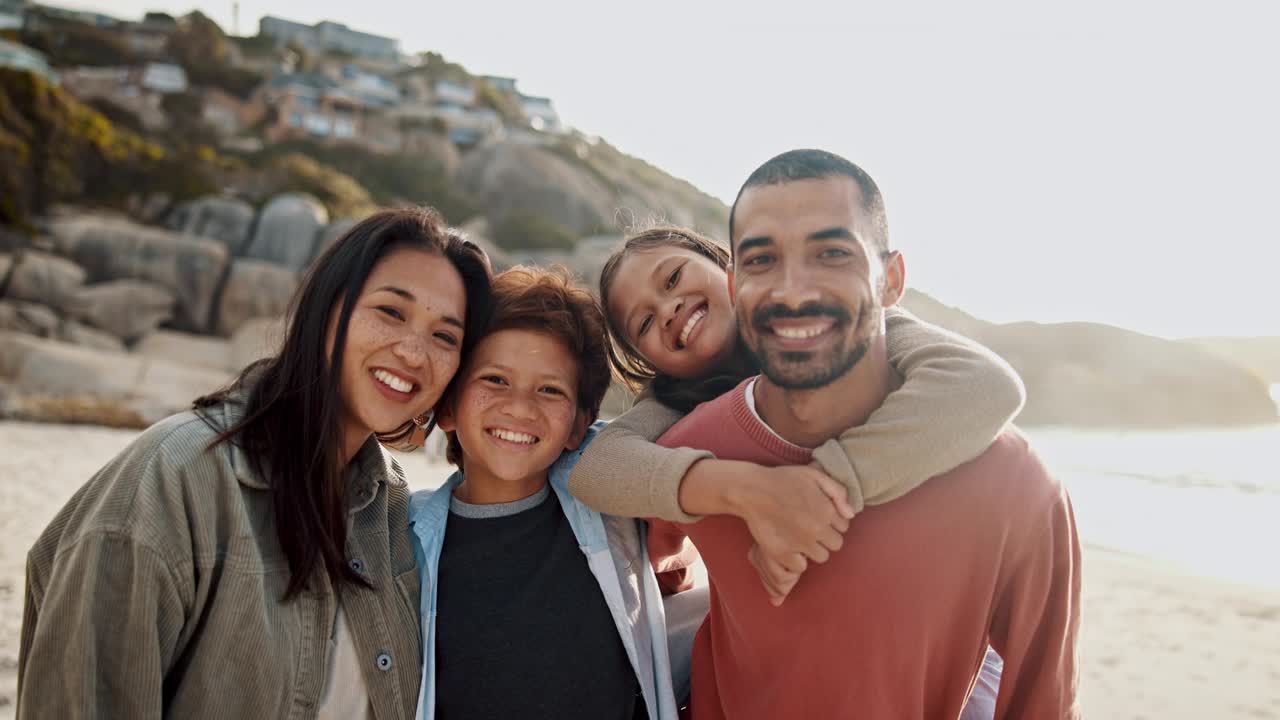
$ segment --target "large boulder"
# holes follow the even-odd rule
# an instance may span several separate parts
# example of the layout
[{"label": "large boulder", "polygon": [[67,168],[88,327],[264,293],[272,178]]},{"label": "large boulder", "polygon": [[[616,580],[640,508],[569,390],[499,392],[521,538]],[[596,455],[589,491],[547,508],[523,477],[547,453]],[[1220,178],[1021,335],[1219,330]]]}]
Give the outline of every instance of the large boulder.
[{"label": "large boulder", "polygon": [[0,302],[0,331],[12,331],[47,338],[54,338],[67,342],[97,349],[118,352],[125,352],[124,343],[113,335],[84,325],[74,320],[60,318],[56,312],[47,306],[34,303],[4,300]]},{"label": "large boulder", "polygon": [[315,255],[318,257],[359,222],[359,220],[352,218],[341,218],[331,222],[321,230]]},{"label": "large boulder", "polygon": [[272,318],[280,317],[286,313],[298,284],[298,273],[273,263],[244,259],[240,259],[233,262],[220,298],[215,331],[222,336],[230,337],[248,320],[261,317]]},{"label": "large boulder", "polygon": [[13,331],[43,337],[53,337],[58,331],[60,320],[56,312],[42,304],[11,300],[1,300],[0,305],[0,331]]},{"label": "large boulder", "polygon": [[166,416],[190,407],[195,398],[224,386],[231,377],[228,373],[187,366],[174,362],[97,350],[20,334],[0,332],[0,381],[6,388],[2,411],[6,416],[37,420],[78,421],[144,427]]},{"label": "large boulder", "polygon": [[256,318],[245,323],[230,339],[231,350],[229,367],[234,371],[238,371],[258,360],[273,356],[279,352],[284,340],[286,329],[285,318]]},{"label": "large boulder", "polygon": [[72,261],[65,258],[33,250],[24,250],[14,254],[0,254],[0,284],[8,277],[7,288],[0,289],[0,295],[6,298],[43,304],[56,308],[64,308],[68,300],[86,279],[86,271]]},{"label": "large boulder", "polygon": [[110,333],[123,341],[130,342],[144,335],[172,319],[176,303],[174,293],[154,283],[135,280],[116,280],[82,287],[74,293],[74,301],[67,306],[68,316]]},{"label": "large boulder", "polygon": [[225,245],[232,256],[242,256],[249,241],[255,213],[253,207],[246,202],[237,199],[214,196],[207,196],[178,206],[170,215],[166,224],[172,229],[185,234],[216,240]]},{"label": "large boulder", "polygon": [[59,325],[55,338],[64,342],[92,349],[118,353],[123,353],[127,351],[125,344],[121,339],[111,333],[88,326],[74,320],[66,319]]},{"label": "large boulder", "polygon": [[620,206],[616,192],[602,178],[582,170],[564,158],[540,148],[513,141],[492,143],[474,150],[463,161],[457,177],[459,187],[476,199],[491,222],[498,222],[513,211],[522,210],[536,211],[558,224],[579,231],[610,227]]},{"label": "large boulder", "polygon": [[314,197],[297,193],[288,193],[277,196],[267,203],[260,213],[253,238],[244,257],[272,262],[294,270],[300,270],[306,267],[315,256],[321,228],[328,223],[328,214],[324,206]]},{"label": "large boulder", "polygon": [[227,372],[233,372],[239,369],[231,365],[231,342],[222,338],[195,335],[166,330],[157,330],[142,338],[132,349],[133,354],[146,358],[174,363],[189,367],[198,367]]},{"label": "large boulder", "polygon": [[173,293],[176,300],[174,323],[178,328],[195,332],[207,331],[218,291],[229,261],[227,248],[216,241],[192,237],[108,217],[78,215],[51,219],[49,229],[55,248],[86,269],[89,282],[104,282],[116,280],[144,280],[160,286]]}]

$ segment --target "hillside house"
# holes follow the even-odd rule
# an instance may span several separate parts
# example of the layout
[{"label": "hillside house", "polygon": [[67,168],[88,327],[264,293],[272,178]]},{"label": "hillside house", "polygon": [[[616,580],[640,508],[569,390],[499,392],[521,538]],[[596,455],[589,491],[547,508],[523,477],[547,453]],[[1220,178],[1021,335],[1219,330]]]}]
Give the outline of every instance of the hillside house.
[{"label": "hillside house", "polygon": [[400,59],[399,41],[393,38],[353,30],[342,23],[324,21],[311,26],[271,16],[264,16],[259,23],[259,34],[275,38],[280,48],[295,43],[313,52],[338,52],[372,60],[396,62]]},{"label": "hillside house", "polygon": [[179,65],[164,63],[149,63],[143,66],[138,77],[138,83],[144,90],[164,94],[178,93],[185,92],[189,86],[185,70]]},{"label": "hillside house", "polygon": [[297,73],[278,76],[255,92],[252,102],[262,108],[262,116],[267,119],[261,132],[268,143],[298,138],[307,138],[331,141],[346,141],[361,142],[367,108],[361,101],[345,91],[337,81],[319,73]]},{"label": "hillside house", "polygon": [[0,0],[0,30],[22,30],[25,24],[25,17],[28,4],[26,0]]},{"label": "hillside house", "polygon": [[550,98],[524,95],[519,95],[518,98],[522,109],[529,120],[530,127],[539,131],[560,134],[567,131],[553,106]]},{"label": "hillside house", "polygon": [[59,76],[51,67],[44,55],[35,50],[23,45],[0,40],[0,67],[5,67],[32,72],[55,84],[59,83]]}]

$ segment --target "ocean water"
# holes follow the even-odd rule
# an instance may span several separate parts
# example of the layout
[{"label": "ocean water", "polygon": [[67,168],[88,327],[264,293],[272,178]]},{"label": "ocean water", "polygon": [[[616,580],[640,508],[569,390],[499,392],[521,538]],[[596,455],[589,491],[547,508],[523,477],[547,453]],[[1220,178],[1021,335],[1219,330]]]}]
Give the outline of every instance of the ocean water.
[{"label": "ocean water", "polygon": [[[1108,432],[1073,429],[1032,429],[1025,431],[1047,466],[1069,488],[1082,541],[1148,557],[1190,573],[1247,584],[1280,588],[1280,424],[1246,429],[1164,432]],[[1273,386],[1273,393],[1280,402],[1280,386]]]}]

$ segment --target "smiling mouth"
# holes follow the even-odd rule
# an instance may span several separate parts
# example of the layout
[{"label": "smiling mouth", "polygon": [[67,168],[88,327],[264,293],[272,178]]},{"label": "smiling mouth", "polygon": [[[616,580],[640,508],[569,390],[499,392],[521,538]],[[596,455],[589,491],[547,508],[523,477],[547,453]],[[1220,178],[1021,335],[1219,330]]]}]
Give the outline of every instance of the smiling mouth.
[{"label": "smiling mouth", "polygon": [[493,427],[485,429],[486,434],[508,443],[512,443],[520,445],[531,446],[540,442],[540,438],[531,434],[509,430],[504,428]]},{"label": "smiling mouth", "polygon": [[795,320],[777,321],[769,324],[768,329],[772,334],[781,339],[789,341],[802,341],[812,339],[829,333],[837,324],[836,319],[829,317],[814,317],[799,321]]},{"label": "smiling mouth", "polygon": [[410,394],[416,390],[418,386],[412,381],[381,368],[376,368],[371,373],[375,380],[385,387],[398,393],[406,394]]},{"label": "smiling mouth", "polygon": [[683,349],[696,326],[704,319],[708,313],[708,309],[705,303],[692,313],[681,330],[676,342],[676,349]]}]

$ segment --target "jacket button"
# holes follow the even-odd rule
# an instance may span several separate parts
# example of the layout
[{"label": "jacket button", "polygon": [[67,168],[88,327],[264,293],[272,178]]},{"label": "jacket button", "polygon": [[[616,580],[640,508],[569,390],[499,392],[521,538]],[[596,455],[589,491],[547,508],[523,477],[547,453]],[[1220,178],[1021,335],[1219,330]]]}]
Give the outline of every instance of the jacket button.
[{"label": "jacket button", "polygon": [[378,655],[375,662],[379,670],[383,671],[387,671],[391,669],[393,662],[391,655],[385,652]]},{"label": "jacket button", "polygon": [[363,563],[358,559],[351,559],[349,563],[351,569],[358,573],[362,573],[363,569]]}]

